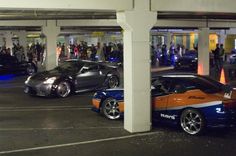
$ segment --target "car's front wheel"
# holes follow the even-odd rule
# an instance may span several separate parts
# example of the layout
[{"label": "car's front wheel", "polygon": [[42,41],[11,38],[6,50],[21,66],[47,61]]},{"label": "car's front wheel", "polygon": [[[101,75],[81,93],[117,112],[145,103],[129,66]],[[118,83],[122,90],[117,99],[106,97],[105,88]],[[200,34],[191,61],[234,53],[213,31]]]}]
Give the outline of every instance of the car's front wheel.
[{"label": "car's front wheel", "polygon": [[67,82],[62,81],[62,82],[59,83],[56,91],[58,97],[60,97],[64,98],[68,96],[69,96],[69,95],[71,92],[71,87],[69,83]]},{"label": "car's front wheel", "polygon": [[204,131],[205,125],[205,121],[203,116],[198,110],[194,109],[187,109],[183,111],[180,118],[180,123],[183,130],[187,133],[191,135],[196,135],[200,134]]},{"label": "car's front wheel", "polygon": [[119,119],[120,117],[119,105],[116,99],[112,98],[107,98],[109,99],[104,100],[102,104],[101,111],[103,115],[107,118],[112,120]]},{"label": "car's front wheel", "polygon": [[108,78],[108,83],[107,81],[108,85],[107,83],[108,87],[109,88],[115,88],[119,86],[119,80],[117,76],[113,75],[109,77]]}]

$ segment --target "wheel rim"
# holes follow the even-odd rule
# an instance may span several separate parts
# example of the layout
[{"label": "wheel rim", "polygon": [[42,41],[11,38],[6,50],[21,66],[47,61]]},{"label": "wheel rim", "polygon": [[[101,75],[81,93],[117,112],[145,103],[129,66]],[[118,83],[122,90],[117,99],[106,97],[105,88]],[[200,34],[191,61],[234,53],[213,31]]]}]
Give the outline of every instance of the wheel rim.
[{"label": "wheel rim", "polygon": [[68,83],[64,82],[63,82],[58,85],[57,94],[61,97],[67,97],[70,93],[71,89],[70,91],[70,85]]},{"label": "wheel rim", "polygon": [[120,118],[119,104],[118,103],[115,99],[109,99],[105,101],[103,107],[103,112],[106,117],[110,119],[116,119]]},{"label": "wheel rim", "polygon": [[191,111],[189,111],[181,117],[181,125],[184,131],[190,134],[196,134],[200,132],[202,128],[203,124],[202,126],[202,119],[199,113]]},{"label": "wheel rim", "polygon": [[109,78],[108,84],[109,88],[113,88],[117,87],[119,82],[118,81],[117,77],[113,76]]}]

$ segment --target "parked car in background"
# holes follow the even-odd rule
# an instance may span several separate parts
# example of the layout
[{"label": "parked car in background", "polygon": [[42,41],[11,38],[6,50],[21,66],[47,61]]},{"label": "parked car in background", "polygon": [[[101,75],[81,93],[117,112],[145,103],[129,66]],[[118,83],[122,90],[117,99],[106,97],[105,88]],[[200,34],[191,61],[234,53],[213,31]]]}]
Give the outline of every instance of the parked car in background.
[{"label": "parked car in background", "polygon": [[[193,135],[201,134],[207,127],[225,127],[236,124],[236,91],[229,87],[207,77],[193,74],[163,74],[152,79],[152,88],[151,92],[152,98],[152,118],[153,122],[162,122],[171,124],[178,127],[179,126],[187,133]],[[124,93],[123,89],[116,89],[108,90],[110,89],[96,92],[92,100],[93,108],[94,111],[99,112],[109,119],[114,120],[121,118],[124,112]]]},{"label": "parked car in background", "polygon": [[198,52],[194,50],[190,50],[192,51],[187,51],[183,56],[178,59],[175,65],[175,69],[182,69],[197,70],[198,60]]},{"label": "parked car in background", "polygon": [[230,54],[229,57],[229,63],[231,64],[235,64],[236,62],[236,54]]},{"label": "parked car in background", "polygon": [[31,62],[27,62],[25,61],[19,62],[16,57],[10,55],[2,54],[0,56],[0,75],[11,74],[26,74],[31,75],[37,72],[37,68],[35,64]]},{"label": "parked car in background", "polygon": [[96,62],[88,61],[72,60],[68,60],[63,63],[59,66],[49,71],[46,71],[35,74],[27,78],[25,82],[25,92],[32,95],[45,96],[53,96],[63,97],[63,98],[68,96],[72,93],[95,90],[103,88],[114,88],[119,86],[119,74],[117,66],[113,66],[108,64]]}]

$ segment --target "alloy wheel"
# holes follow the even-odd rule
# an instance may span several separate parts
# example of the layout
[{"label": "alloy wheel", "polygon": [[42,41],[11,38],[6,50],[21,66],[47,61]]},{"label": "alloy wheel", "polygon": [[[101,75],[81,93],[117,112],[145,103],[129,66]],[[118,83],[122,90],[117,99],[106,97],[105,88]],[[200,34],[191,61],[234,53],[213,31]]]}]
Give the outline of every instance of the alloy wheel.
[{"label": "alloy wheel", "polygon": [[119,81],[117,77],[115,76],[111,76],[108,81],[108,88],[114,88],[118,86],[119,85]]},{"label": "alloy wheel", "polygon": [[119,105],[116,99],[110,98],[106,99],[103,103],[102,108],[102,112],[107,118],[112,120],[119,119],[120,117]]},{"label": "alloy wheel", "polygon": [[57,94],[59,97],[63,97],[63,98],[68,96],[69,95],[71,91],[70,84],[66,82],[61,82],[58,86],[57,90]]},{"label": "alloy wheel", "polygon": [[189,134],[194,135],[199,134],[203,131],[204,127],[204,121],[203,117],[200,113],[199,111],[192,109],[188,109],[184,111],[183,112],[181,116],[181,119],[180,120],[182,129]]}]

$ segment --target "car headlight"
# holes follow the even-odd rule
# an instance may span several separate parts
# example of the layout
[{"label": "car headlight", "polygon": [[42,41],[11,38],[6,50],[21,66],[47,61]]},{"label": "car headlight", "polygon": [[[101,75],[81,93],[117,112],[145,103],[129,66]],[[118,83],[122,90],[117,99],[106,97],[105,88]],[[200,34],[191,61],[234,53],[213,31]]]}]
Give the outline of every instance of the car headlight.
[{"label": "car headlight", "polygon": [[30,80],[32,76],[29,76],[25,82],[26,85]]},{"label": "car headlight", "polygon": [[92,96],[95,97],[98,95],[97,92]]},{"label": "car headlight", "polygon": [[42,83],[44,84],[53,84],[57,78],[58,77],[52,77],[50,78],[49,78]]},{"label": "car headlight", "polygon": [[4,66],[0,64],[0,67],[2,67]]}]

